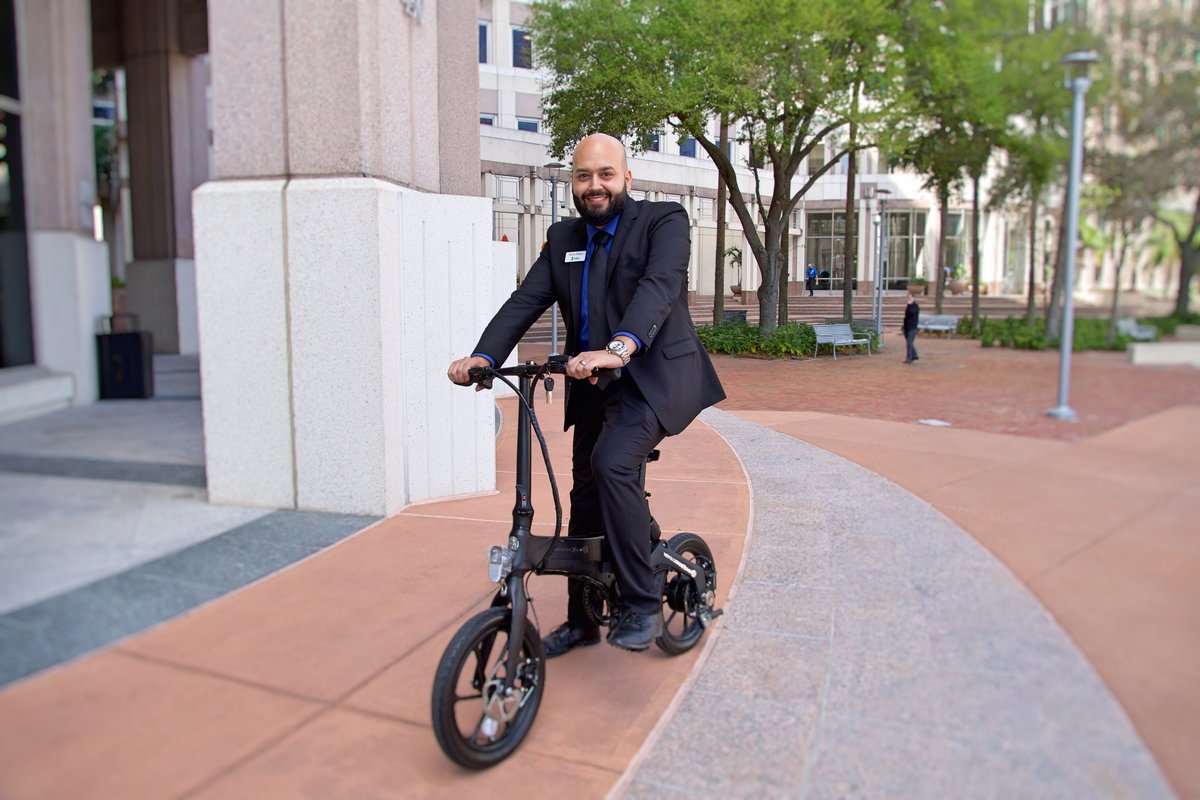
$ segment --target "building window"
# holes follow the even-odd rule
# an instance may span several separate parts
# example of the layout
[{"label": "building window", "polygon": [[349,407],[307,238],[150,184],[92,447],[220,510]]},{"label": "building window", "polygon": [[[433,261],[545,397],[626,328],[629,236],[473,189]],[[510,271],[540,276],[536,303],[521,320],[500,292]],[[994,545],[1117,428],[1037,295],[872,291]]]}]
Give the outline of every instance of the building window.
[{"label": "building window", "polygon": [[481,125],[495,126],[495,117],[492,115],[484,115],[480,114],[479,121]]},{"label": "building window", "polygon": [[844,246],[845,224],[845,212],[819,212],[809,211],[807,215],[807,266],[814,266],[817,270],[817,289],[841,289],[845,269]]},{"label": "building window", "polygon": [[489,38],[489,25],[485,22],[478,23],[479,47],[479,64],[485,64],[489,63],[489,50],[488,46]]},{"label": "building window", "polygon": [[946,279],[953,279],[957,273],[965,274],[969,258],[966,247],[967,243],[965,231],[970,216],[965,212],[948,212],[948,224],[943,267]]},{"label": "building window", "polygon": [[808,174],[812,174],[820,170],[826,164],[826,148],[824,144],[817,144],[810,152],[808,159]]},{"label": "building window", "polygon": [[643,138],[644,149],[648,152],[660,152],[660,136],[658,133],[654,133]]},{"label": "building window", "polygon": [[537,120],[525,119],[517,119],[517,129],[521,131],[537,133],[539,130],[539,123]]},{"label": "building window", "polygon": [[699,198],[698,218],[713,220],[716,216],[716,203],[714,199],[710,198]]},{"label": "building window", "polygon": [[907,285],[907,278],[918,276],[929,278],[922,266],[925,256],[924,252],[926,217],[926,213],[921,211],[888,211],[887,216],[887,252],[885,268],[885,288],[902,288]]},{"label": "building window", "polygon": [[514,28],[512,31],[512,59],[513,67],[518,68],[531,69],[533,65],[531,53],[531,37],[528,31],[524,29]]},{"label": "building window", "polygon": [[693,158],[697,157],[697,142],[694,137],[688,136],[680,142],[680,155]]},{"label": "building window", "polygon": [[493,197],[494,201],[500,203],[508,203],[519,204],[521,201],[521,178],[513,176],[496,175]]}]

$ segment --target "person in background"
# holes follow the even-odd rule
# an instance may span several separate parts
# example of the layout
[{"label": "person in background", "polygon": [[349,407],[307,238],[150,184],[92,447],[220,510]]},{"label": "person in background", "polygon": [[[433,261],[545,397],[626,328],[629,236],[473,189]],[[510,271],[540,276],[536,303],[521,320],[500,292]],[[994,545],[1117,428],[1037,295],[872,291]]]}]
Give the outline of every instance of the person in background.
[{"label": "person in background", "polygon": [[806,286],[809,296],[814,296],[814,292],[817,275],[816,267],[810,264],[807,268],[805,273],[806,281]]},{"label": "person in background", "polygon": [[920,309],[911,288],[907,293],[907,301],[902,329],[903,334],[906,340],[906,357],[904,363],[910,363],[919,359],[915,345]]}]

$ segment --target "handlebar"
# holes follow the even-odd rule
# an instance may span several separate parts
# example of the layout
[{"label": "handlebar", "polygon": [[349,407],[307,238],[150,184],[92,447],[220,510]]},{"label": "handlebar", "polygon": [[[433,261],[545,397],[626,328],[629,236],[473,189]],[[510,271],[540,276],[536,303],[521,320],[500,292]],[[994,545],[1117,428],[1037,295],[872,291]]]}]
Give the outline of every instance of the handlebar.
[{"label": "handlebar", "polygon": [[[466,385],[479,384],[489,390],[492,386],[492,379],[497,376],[522,377],[526,376],[536,380],[546,374],[565,374],[570,355],[551,355],[544,363],[530,362],[509,367],[473,367],[468,370],[469,381]],[[619,379],[623,373],[623,368],[595,368],[591,371],[593,376],[615,380]]]}]

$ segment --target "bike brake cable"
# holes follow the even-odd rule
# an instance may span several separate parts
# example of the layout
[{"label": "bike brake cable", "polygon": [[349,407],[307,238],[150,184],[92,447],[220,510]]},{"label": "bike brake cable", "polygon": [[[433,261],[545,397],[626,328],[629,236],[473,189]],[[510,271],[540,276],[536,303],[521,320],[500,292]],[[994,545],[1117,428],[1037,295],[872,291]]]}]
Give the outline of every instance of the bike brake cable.
[{"label": "bike brake cable", "polygon": [[[560,538],[562,523],[562,506],[556,478],[553,469],[548,450],[547,444],[538,422],[534,404],[527,401],[519,389],[506,377],[497,373],[495,375],[513,390],[516,395],[529,412],[531,424],[539,443],[544,463],[546,467],[555,507],[556,517],[554,538]],[[540,373],[532,379],[535,389],[542,373]]]}]

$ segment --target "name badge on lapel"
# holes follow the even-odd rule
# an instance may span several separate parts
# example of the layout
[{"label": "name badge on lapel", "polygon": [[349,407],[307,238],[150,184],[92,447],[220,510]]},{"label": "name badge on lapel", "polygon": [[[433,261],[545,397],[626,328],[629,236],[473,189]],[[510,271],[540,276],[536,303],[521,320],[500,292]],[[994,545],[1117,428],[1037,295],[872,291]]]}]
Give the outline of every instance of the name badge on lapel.
[{"label": "name badge on lapel", "polygon": [[580,263],[585,261],[586,255],[585,249],[580,251],[568,251],[565,258],[566,263]]}]

